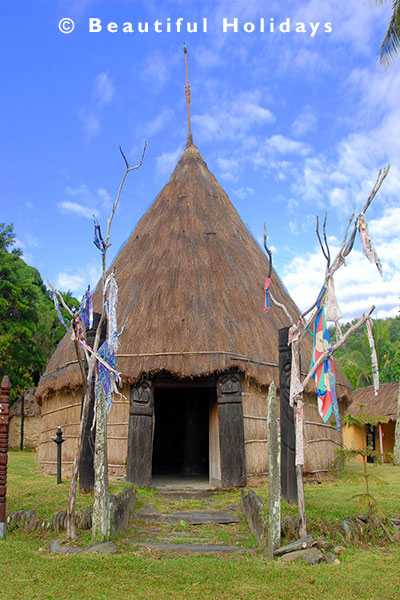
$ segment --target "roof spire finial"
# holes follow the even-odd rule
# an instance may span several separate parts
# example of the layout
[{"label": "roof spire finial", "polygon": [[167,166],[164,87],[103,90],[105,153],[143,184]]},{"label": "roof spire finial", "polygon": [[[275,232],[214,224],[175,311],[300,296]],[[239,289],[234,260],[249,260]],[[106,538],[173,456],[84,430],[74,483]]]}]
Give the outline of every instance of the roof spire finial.
[{"label": "roof spire finial", "polygon": [[186,77],[186,85],[185,90],[187,107],[188,117],[188,143],[193,141],[191,130],[190,107],[191,98],[190,95],[190,88],[188,78],[188,72],[187,55],[187,51],[185,43],[184,44],[185,63]]}]

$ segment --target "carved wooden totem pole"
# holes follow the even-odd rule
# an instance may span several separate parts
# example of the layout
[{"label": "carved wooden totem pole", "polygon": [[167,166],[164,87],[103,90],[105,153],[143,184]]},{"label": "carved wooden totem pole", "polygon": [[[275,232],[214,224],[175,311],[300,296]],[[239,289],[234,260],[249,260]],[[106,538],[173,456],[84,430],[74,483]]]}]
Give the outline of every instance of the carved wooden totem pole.
[{"label": "carved wooden totem pole", "polygon": [[127,468],[126,479],[134,483],[139,486],[150,486],[152,477],[152,463],[154,424],[154,388],[153,383],[149,380],[145,380],[134,386],[131,387],[127,462]]},{"label": "carved wooden totem pole", "polygon": [[246,485],[246,465],[244,435],[244,425],[242,403],[241,385],[240,376],[236,373],[231,373],[220,376],[217,382],[218,417],[219,427],[220,456],[221,466],[221,482],[223,487],[229,487],[242,486]]},{"label": "carved wooden totem pole", "polygon": [[8,376],[4,376],[1,383],[0,414],[0,538],[4,539],[6,536],[6,494],[7,474],[8,452],[9,421],[10,383]]},{"label": "carved wooden totem pole", "polygon": [[294,412],[289,403],[290,393],[291,353],[291,348],[288,344],[288,336],[289,328],[286,327],[279,330],[279,365],[280,387],[280,416],[281,438],[281,491],[282,495],[288,502],[297,503],[297,490],[295,460],[295,449],[296,445],[295,438]]}]

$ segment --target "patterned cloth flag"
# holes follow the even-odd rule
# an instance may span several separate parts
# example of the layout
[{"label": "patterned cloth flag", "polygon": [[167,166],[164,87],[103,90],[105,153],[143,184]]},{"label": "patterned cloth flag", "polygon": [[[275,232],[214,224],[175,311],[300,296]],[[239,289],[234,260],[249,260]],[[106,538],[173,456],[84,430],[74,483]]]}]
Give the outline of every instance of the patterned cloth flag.
[{"label": "patterned cloth flag", "polygon": [[[318,368],[313,376],[316,386],[316,391],[318,402],[318,409],[322,419],[326,423],[334,412],[338,429],[340,429],[339,411],[335,387],[335,374],[333,358],[330,355]],[[314,340],[312,360],[310,370],[322,355],[331,348],[331,342],[329,332],[326,325],[325,310],[324,306],[320,306],[313,326],[313,334]]]},{"label": "patterned cloth flag", "polygon": [[94,243],[99,250],[100,250],[103,255],[105,251],[105,243],[102,236],[100,226],[95,216],[93,214],[94,224]]},{"label": "patterned cloth flag", "polygon": [[118,288],[113,272],[107,278],[104,288],[107,293],[107,298],[105,304],[105,309],[107,314],[108,338],[109,345],[115,353],[118,347],[118,341],[117,320],[116,307],[118,300]]},{"label": "patterned cloth flag", "polygon": [[82,299],[80,306],[80,319],[85,327],[91,329],[93,325],[93,309],[92,296],[90,292],[90,285],[89,285]]},{"label": "patterned cloth flag", "polygon": [[376,251],[369,233],[367,224],[364,214],[359,214],[357,225],[364,252],[364,254],[370,262],[375,264],[381,276],[383,277],[383,273],[382,266]]},{"label": "patterned cloth flag", "polygon": [[55,292],[51,291],[50,294],[57,312],[59,319],[61,323],[64,327],[66,329],[67,333],[70,333],[69,327],[66,324],[61,312],[58,300],[57,295]]},{"label": "patterned cloth flag", "polygon": [[270,302],[268,293],[268,289],[270,286],[271,282],[271,278],[269,277],[268,276],[264,289],[264,307],[263,309],[264,313],[268,312],[268,311],[270,307]]},{"label": "patterned cloth flag", "polygon": [[[96,399],[99,394],[99,389],[101,385],[104,389],[106,400],[107,415],[108,414],[113,403],[113,394],[117,391],[116,386],[116,382],[119,378],[115,372],[109,370],[105,365],[98,361],[97,362],[96,394]],[[115,353],[109,345],[108,340],[106,340],[98,351],[99,356],[114,370],[116,366],[116,360]]]}]

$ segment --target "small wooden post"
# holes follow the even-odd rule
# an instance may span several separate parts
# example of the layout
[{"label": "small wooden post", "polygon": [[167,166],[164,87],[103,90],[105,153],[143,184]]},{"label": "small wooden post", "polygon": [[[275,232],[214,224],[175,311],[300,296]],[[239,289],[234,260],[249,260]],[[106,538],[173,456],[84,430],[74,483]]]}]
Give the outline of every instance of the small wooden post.
[{"label": "small wooden post", "polygon": [[24,419],[25,413],[24,409],[25,405],[25,396],[26,395],[22,394],[21,401],[21,414],[20,435],[20,448],[21,452],[23,450],[24,442]]},{"label": "small wooden post", "polygon": [[9,415],[10,393],[11,388],[10,381],[8,376],[4,376],[1,383],[0,414],[0,538],[5,540],[6,534],[6,504],[8,449],[9,425]]},{"label": "small wooden post", "polygon": [[280,441],[280,430],[278,408],[275,383],[273,380],[269,387],[267,402],[267,429],[268,451],[269,500],[269,516],[268,539],[268,552],[270,557],[274,558],[274,552],[279,546],[280,542],[281,520],[281,489],[280,456],[281,452]]}]

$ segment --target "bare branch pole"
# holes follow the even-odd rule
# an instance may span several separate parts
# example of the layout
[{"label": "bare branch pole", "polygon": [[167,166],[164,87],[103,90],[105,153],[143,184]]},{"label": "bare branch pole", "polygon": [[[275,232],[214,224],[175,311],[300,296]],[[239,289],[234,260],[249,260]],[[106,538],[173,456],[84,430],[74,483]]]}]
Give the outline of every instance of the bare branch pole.
[{"label": "bare branch pole", "polygon": [[[318,308],[323,304],[328,288],[331,284],[335,272],[345,263],[345,259],[350,253],[353,247],[360,219],[368,209],[380,188],[390,169],[390,164],[386,168],[380,169],[375,183],[359,216],[356,220],[349,240],[347,241],[349,229],[354,217],[354,212],[348,220],[343,241],[335,257],[332,262],[326,230],[327,212],[325,216],[322,229],[322,240],[319,229],[319,220],[317,215],[316,222],[316,234],[323,255],[326,261],[326,268],[323,286],[315,302],[298,317],[297,324],[292,320],[292,361],[298,373],[300,373],[300,355],[301,341],[307,331],[312,325],[318,313]],[[333,346],[325,351],[316,361],[304,380],[296,385],[295,406],[296,442],[296,472],[298,495],[299,535],[304,538],[307,534],[303,478],[304,458],[304,419],[303,396],[306,387],[321,365],[360,327],[368,320],[375,307],[373,305],[366,314],[364,314],[343,336],[339,327],[339,339]],[[270,259],[270,274],[272,258],[266,243],[266,229],[264,224],[264,246]],[[310,315],[306,322],[306,315]]]},{"label": "bare branch pole", "polygon": [[[128,162],[121,148],[120,150],[126,166],[125,172],[122,178],[110,216],[107,222],[107,230],[104,248],[102,255],[102,307],[100,319],[97,327],[91,356],[87,358],[87,374],[81,369],[83,379],[84,393],[83,405],[76,450],[74,460],[69,492],[67,515],[67,535],[69,540],[76,540],[75,519],[75,507],[77,483],[81,450],[83,443],[89,411],[90,401],[90,390],[96,362],[96,355],[99,348],[101,333],[105,320],[105,304],[106,258],[107,250],[110,246],[110,229],[119,201],[125,180],[129,172],[140,169],[142,165],[147,146],[147,142],[145,142],[143,152],[139,164],[131,167]],[[80,356],[79,343],[75,339],[75,347],[79,362]]]}]

